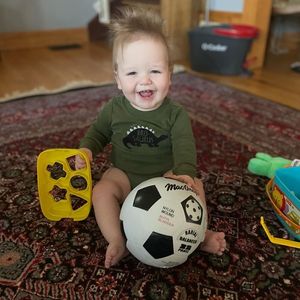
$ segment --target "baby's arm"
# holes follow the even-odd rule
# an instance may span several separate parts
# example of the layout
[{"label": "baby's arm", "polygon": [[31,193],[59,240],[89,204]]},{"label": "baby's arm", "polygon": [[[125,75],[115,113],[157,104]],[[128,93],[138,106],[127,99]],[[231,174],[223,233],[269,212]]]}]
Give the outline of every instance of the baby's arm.
[{"label": "baby's arm", "polygon": [[[78,169],[82,169],[86,167],[86,163],[84,158],[79,154],[77,156],[76,154],[75,161],[75,167],[78,171]],[[91,150],[87,148],[81,148],[78,150],[84,151],[87,155],[90,161],[91,163],[93,159],[93,155]]]},{"label": "baby's arm", "polygon": [[[110,101],[103,106],[98,115],[96,119],[89,128],[82,140],[80,142],[80,150],[85,152],[89,159],[91,163],[94,155],[95,157],[98,153],[102,151],[105,146],[110,142],[111,134],[112,134],[110,124],[111,124],[112,108],[112,101]],[[77,154],[75,160],[75,165],[76,169],[81,169],[86,167],[86,163],[83,157]]]}]

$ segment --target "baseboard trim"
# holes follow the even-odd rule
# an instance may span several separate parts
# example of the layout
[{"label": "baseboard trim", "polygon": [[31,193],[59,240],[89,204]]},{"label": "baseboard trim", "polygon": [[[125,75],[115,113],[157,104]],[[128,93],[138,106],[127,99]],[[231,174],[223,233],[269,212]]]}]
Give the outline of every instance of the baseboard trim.
[{"label": "baseboard trim", "polygon": [[210,21],[212,21],[222,23],[227,23],[232,24],[237,23],[241,23],[242,17],[243,19],[243,14],[238,12],[233,12],[215,11],[210,11],[209,15]]},{"label": "baseboard trim", "polygon": [[88,41],[88,34],[86,28],[73,28],[71,29],[62,29],[42,31],[24,32],[0,33],[0,51],[7,50],[20,49],[24,49],[50,46],[64,44],[72,44],[76,43],[80,44]]}]

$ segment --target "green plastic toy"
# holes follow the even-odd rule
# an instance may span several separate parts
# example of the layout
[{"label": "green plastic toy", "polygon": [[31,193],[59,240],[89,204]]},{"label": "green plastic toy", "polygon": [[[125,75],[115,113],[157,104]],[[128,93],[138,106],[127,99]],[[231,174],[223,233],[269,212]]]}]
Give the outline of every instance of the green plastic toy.
[{"label": "green plastic toy", "polygon": [[273,157],[268,154],[260,152],[256,153],[255,158],[250,159],[249,163],[248,164],[248,169],[251,173],[262,176],[266,176],[269,178],[273,178],[277,169],[285,167],[291,165],[292,161],[281,157]]}]

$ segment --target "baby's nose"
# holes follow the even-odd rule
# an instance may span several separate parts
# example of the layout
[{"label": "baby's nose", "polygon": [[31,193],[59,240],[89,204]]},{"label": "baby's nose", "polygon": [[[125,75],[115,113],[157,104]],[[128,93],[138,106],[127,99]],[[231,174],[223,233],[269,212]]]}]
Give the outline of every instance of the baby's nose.
[{"label": "baby's nose", "polygon": [[151,80],[149,75],[147,74],[145,74],[141,79],[141,84],[143,85],[147,85],[151,84]]}]

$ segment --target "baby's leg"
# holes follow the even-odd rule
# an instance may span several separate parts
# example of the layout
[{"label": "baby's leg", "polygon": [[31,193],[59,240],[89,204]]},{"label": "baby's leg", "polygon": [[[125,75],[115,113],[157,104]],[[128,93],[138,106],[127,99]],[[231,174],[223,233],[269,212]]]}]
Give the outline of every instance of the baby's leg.
[{"label": "baby's leg", "polygon": [[[200,249],[207,252],[215,254],[222,255],[226,248],[226,244],[225,235],[223,232],[214,232],[210,230],[207,230],[205,236],[204,241],[200,244]],[[206,208],[206,203],[205,194],[203,186],[203,184],[200,179],[196,178],[194,178],[195,184],[199,193],[199,196]]]},{"label": "baby's leg", "polygon": [[213,254],[222,255],[226,248],[226,244],[225,235],[223,232],[215,232],[207,229],[204,240],[200,245],[200,249],[203,251],[208,252]]},{"label": "baby's leg", "polygon": [[130,191],[130,183],[126,174],[122,171],[116,168],[111,168],[104,173],[102,179],[94,186],[92,200],[97,222],[104,237],[109,244],[106,251],[105,266],[107,268],[119,262],[128,252],[125,245],[125,241],[120,228],[120,206]]}]

